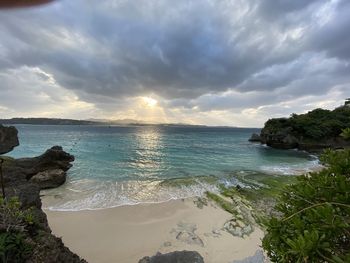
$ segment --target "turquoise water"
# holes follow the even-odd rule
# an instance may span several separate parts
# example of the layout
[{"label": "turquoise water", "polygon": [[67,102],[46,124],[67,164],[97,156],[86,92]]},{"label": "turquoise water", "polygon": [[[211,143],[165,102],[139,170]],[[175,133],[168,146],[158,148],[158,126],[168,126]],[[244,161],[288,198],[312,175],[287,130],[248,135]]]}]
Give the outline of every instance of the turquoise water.
[{"label": "turquoise water", "polygon": [[[24,157],[40,155],[47,149],[54,145],[61,145],[65,150],[74,155],[76,159],[72,168],[68,173],[68,179],[66,184],[56,189],[44,191],[43,193],[52,197],[48,208],[55,210],[70,210],[95,209],[146,202],[160,202],[172,199],[181,198],[203,194],[206,190],[217,191],[217,183],[233,184],[240,184],[234,174],[254,171],[269,174],[281,174],[285,175],[296,174],[311,170],[319,165],[316,158],[305,153],[293,150],[285,151],[272,149],[263,145],[247,142],[250,135],[259,129],[191,127],[135,126],[130,127],[86,126],[52,126],[16,125],[19,131],[20,145],[10,155],[16,157]],[[183,185],[172,186],[171,182],[180,177]]]}]

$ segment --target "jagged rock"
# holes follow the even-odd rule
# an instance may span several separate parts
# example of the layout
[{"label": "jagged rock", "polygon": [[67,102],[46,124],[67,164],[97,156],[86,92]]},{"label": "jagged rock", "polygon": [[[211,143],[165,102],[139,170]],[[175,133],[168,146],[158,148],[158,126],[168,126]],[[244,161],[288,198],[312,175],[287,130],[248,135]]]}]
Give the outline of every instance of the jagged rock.
[{"label": "jagged rock", "polygon": [[19,145],[18,136],[17,137],[18,132],[16,128],[12,126],[8,127],[6,127],[0,124],[0,154],[4,154],[13,150],[13,148]]},{"label": "jagged rock", "polygon": [[261,142],[261,138],[259,134],[253,133],[249,139],[250,142]]},{"label": "jagged rock", "polygon": [[26,158],[16,159],[16,167],[26,170],[27,175],[27,179],[29,179],[36,174],[44,171],[56,169],[60,169],[66,171],[73,166],[71,164],[74,160],[74,156],[64,151],[61,146],[55,146],[49,149],[43,154],[37,157],[31,158]]},{"label": "jagged rock", "polygon": [[30,181],[34,183],[39,185],[40,189],[56,188],[57,187],[63,184],[66,180],[66,172],[60,169],[52,169],[54,170],[49,170],[37,173],[37,174],[32,177],[31,177]]},{"label": "jagged rock", "polygon": [[264,127],[261,132],[260,136],[261,140],[261,142],[271,147],[281,149],[290,149],[297,148],[299,144],[299,140],[297,138],[290,134],[291,130],[290,131],[291,128],[282,129],[277,131],[271,131],[268,127]]},{"label": "jagged rock", "polygon": [[[38,262],[48,263],[55,262],[61,263],[70,262],[70,263],[87,262],[72,252],[63,244],[61,239],[52,235],[48,224],[46,215],[41,208],[40,191],[40,184],[46,186],[56,184],[61,184],[63,179],[63,173],[69,169],[74,158],[73,156],[63,151],[62,147],[54,146],[42,155],[37,157],[31,158],[14,159],[8,157],[4,157],[3,170],[6,198],[10,198],[15,196],[18,197],[21,204],[21,209],[25,210],[30,208],[31,214],[34,216],[36,224],[31,231],[24,232],[27,242],[30,242],[32,249],[32,253],[25,262],[31,263]],[[32,181],[40,180],[39,184]]]},{"label": "jagged rock", "polygon": [[139,259],[139,263],[204,263],[204,261],[202,257],[198,252],[194,251],[176,251],[171,253],[163,254],[159,253],[154,256],[150,257],[145,257],[140,260]]}]

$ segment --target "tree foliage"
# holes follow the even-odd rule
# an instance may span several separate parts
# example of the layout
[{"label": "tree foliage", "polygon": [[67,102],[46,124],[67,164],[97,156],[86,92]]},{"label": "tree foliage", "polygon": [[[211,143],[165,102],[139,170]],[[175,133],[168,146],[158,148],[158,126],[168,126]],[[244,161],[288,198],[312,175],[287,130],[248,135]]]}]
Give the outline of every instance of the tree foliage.
[{"label": "tree foliage", "polygon": [[270,258],[274,262],[328,262],[341,263],[350,262],[350,150],[343,151],[328,151],[323,155],[322,160],[327,163],[328,167],[320,172],[307,175],[299,176],[297,182],[285,188],[276,208],[281,214],[281,217],[273,217],[265,222],[267,229],[267,233],[263,240],[263,247],[267,252]]},{"label": "tree foliage", "polygon": [[266,128],[271,131],[279,131],[282,129],[289,129],[290,133],[299,138],[303,138],[313,140],[325,139],[337,137],[341,134],[343,130],[350,127],[350,106],[345,105],[337,108],[332,111],[323,109],[316,109],[309,112],[305,114],[292,114],[290,118],[285,118],[271,119],[266,122],[265,127]]}]

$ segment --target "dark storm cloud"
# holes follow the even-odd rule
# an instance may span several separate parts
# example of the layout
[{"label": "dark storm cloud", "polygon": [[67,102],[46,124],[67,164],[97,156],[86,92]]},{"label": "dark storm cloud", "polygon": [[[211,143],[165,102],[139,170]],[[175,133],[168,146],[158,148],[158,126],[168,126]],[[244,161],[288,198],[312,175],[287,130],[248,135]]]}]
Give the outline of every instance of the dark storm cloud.
[{"label": "dark storm cloud", "polygon": [[[347,1],[274,0],[178,1],[65,1],[36,9],[13,11],[0,11],[0,70],[16,69],[22,66],[37,67],[52,75],[59,85],[74,92],[85,101],[95,103],[103,109],[103,104],[113,104],[113,99],[154,94],[174,101],[169,104],[174,106],[195,107],[196,98],[203,96],[202,101],[211,94],[233,90],[241,92],[267,92],[259,97],[245,98],[242,103],[229,97],[213,96],[201,105],[203,109],[230,108],[234,105],[255,106],[281,101],[285,97],[297,97],[314,93],[325,94],[332,86],[349,83],[350,37],[350,6]],[[273,94],[277,95],[271,101],[266,98]]]},{"label": "dark storm cloud", "polygon": [[324,0],[291,0],[293,1],[287,0],[257,0],[256,2],[258,6],[258,8],[260,12],[264,17],[265,18],[271,19],[278,18],[284,16],[289,13],[296,12],[297,12],[308,7],[316,2],[322,1]]},{"label": "dark storm cloud", "polygon": [[325,50],[330,57],[336,57],[341,60],[349,60],[350,58],[350,1],[342,1],[339,5],[334,14],[334,18],[317,31],[312,34],[310,38],[310,42],[311,48],[314,48],[318,50]]}]

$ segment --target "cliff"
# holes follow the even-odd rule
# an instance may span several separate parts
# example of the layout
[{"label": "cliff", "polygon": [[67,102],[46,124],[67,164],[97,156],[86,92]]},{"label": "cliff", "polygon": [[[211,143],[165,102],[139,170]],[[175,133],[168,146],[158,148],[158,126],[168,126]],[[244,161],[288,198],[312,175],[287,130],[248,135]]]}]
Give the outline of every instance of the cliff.
[{"label": "cliff", "polygon": [[258,138],[256,135],[252,136],[251,141],[258,141],[271,147],[281,149],[291,149],[295,148],[312,152],[319,152],[326,148],[341,149],[350,147],[350,140],[346,139],[341,136],[343,130],[350,127],[350,105],[345,105],[332,110],[316,109],[304,114],[293,114],[288,118],[271,119],[266,122]]},{"label": "cliff", "polygon": [[[65,172],[71,167],[71,163],[74,159],[73,156],[63,151],[61,147],[55,146],[48,150],[41,156],[30,158],[15,159],[8,157],[1,157],[3,181],[6,198],[1,198],[0,207],[0,261],[3,262],[65,262],[87,262],[78,256],[65,247],[61,239],[51,234],[47,219],[45,214],[41,208],[40,191],[41,188],[46,188],[47,185],[42,186],[42,180],[36,181],[32,179],[43,173],[46,173],[45,182],[51,182],[52,187],[62,184],[65,180]],[[2,153],[6,153],[18,145],[17,130],[13,127],[8,128],[0,125],[0,149],[3,149]],[[57,183],[57,171],[61,171],[61,179]]]}]

